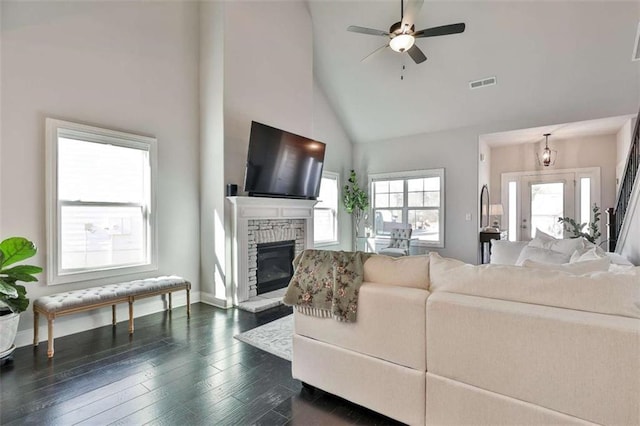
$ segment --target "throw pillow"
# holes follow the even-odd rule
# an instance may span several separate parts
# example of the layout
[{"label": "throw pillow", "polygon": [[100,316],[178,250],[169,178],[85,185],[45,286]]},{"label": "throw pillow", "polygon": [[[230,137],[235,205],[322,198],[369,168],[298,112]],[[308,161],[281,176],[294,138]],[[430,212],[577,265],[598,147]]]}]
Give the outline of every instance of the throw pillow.
[{"label": "throw pillow", "polygon": [[526,245],[522,250],[515,264],[518,266],[522,265],[524,261],[528,259],[543,263],[558,264],[568,263],[570,259],[570,254],[567,254],[549,249],[534,247],[530,245]]},{"label": "throw pillow", "polygon": [[496,240],[491,240],[491,251],[490,264],[515,265],[522,250],[528,243],[527,241],[518,241]]},{"label": "throw pillow", "polygon": [[531,268],[566,272],[575,275],[580,275],[589,274],[594,272],[605,271],[609,270],[609,266],[610,262],[608,258],[604,257],[599,259],[560,264],[555,264],[543,263],[528,259],[523,262],[522,266],[526,268]]},{"label": "throw pillow", "polygon": [[570,262],[571,263],[586,261],[591,260],[595,260],[603,258],[608,258],[603,250],[596,246],[592,246],[591,248],[581,249],[583,250],[577,250],[571,255]]},{"label": "throw pillow", "polygon": [[538,228],[536,228],[535,238],[544,241],[553,241],[557,239],[553,236],[544,232]]},{"label": "throw pillow", "polygon": [[563,253],[570,256],[577,250],[581,250],[585,248],[585,244],[583,238],[563,239],[558,239],[554,237],[537,230],[536,233],[536,237],[529,242],[529,246],[537,248],[547,249]]}]

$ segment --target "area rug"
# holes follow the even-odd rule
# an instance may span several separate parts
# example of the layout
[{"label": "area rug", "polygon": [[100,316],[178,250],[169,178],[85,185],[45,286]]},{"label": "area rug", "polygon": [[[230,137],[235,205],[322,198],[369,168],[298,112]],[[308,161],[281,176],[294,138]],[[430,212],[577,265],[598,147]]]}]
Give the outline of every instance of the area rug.
[{"label": "area rug", "polygon": [[272,354],[290,361],[292,356],[293,315],[289,315],[255,328],[240,334],[234,336],[235,338]]}]

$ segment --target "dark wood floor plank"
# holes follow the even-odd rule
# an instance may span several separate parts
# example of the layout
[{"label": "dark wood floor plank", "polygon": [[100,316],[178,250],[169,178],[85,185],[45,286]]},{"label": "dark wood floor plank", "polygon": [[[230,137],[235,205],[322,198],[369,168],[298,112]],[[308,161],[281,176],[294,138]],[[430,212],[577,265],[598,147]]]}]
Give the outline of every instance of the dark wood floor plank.
[{"label": "dark wood floor plank", "polygon": [[54,419],[52,423],[65,425],[74,424],[90,419],[114,407],[122,404],[146,394],[149,392],[143,385],[137,385],[121,391],[66,413]]},{"label": "dark wood floor plank", "polygon": [[251,424],[253,426],[282,426],[286,424],[290,420],[276,412],[272,410],[269,411],[257,420]]},{"label": "dark wood floor plank", "polygon": [[279,307],[255,314],[234,309],[224,310],[198,303],[193,305],[191,318],[187,317],[185,307],[137,318],[134,336],[129,336],[125,320],[114,327],[108,326],[56,339],[56,353],[53,360],[46,359],[46,342],[42,342],[35,350],[31,347],[17,348],[14,363],[0,368],[0,425],[110,424],[117,425],[211,425],[356,424],[398,424],[389,419],[321,391],[309,392],[291,377],[291,363],[233,338],[234,335],[290,314],[291,307]]},{"label": "dark wood floor plank", "polygon": [[241,403],[238,408],[226,413],[221,413],[217,412],[206,418],[205,421],[209,420],[213,423],[221,425],[246,425],[254,423],[266,413],[276,407],[283,401],[290,397],[294,393],[289,389],[278,385],[273,387],[248,403]]}]

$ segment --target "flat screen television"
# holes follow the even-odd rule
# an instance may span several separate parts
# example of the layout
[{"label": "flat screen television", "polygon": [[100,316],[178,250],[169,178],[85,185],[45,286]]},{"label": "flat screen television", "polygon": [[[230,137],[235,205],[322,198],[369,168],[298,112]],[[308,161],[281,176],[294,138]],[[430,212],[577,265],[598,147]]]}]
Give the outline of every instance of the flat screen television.
[{"label": "flat screen television", "polygon": [[325,144],[317,141],[253,121],[251,127],[246,169],[244,190],[251,196],[265,196],[310,199],[316,199],[319,194],[325,151]]}]

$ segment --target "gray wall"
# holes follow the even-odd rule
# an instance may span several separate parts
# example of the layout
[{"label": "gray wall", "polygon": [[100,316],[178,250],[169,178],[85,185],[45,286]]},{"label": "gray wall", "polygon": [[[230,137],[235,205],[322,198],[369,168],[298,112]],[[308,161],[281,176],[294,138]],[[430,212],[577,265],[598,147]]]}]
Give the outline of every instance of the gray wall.
[{"label": "gray wall", "polygon": [[346,183],[352,167],[353,147],[337,116],[328,101],[321,87],[314,81],[313,138],[327,144],[325,159],[324,170],[339,173],[340,179],[338,218],[338,244],[322,246],[321,249],[338,250],[351,250],[352,241],[351,237],[352,227],[352,216],[347,214],[342,203],[342,189]]},{"label": "gray wall", "polygon": [[[385,141],[355,145],[354,156],[362,182],[368,182],[367,174],[378,173],[443,168],[445,169],[445,248],[436,250],[444,256],[457,258],[474,264],[477,259],[476,253],[478,224],[477,219],[477,201],[478,163],[477,159],[478,147],[478,134],[471,129],[460,129],[445,132],[417,135]],[[471,220],[465,220],[466,213],[471,215]]]},{"label": "gray wall", "polygon": [[[2,12],[1,63],[2,115],[0,172],[1,238],[20,234],[32,240],[41,248],[32,263],[45,266],[45,168],[44,119],[50,117],[158,137],[158,176],[159,272],[119,277],[107,281],[114,282],[164,274],[179,274],[192,281],[196,297],[199,290],[199,243],[198,84],[197,76],[198,54],[197,4],[186,2],[48,2],[20,2],[2,1],[0,7]],[[109,312],[94,311],[90,313],[60,318],[56,323],[56,334],[65,334],[111,323]],[[108,280],[48,286],[42,273],[40,283],[28,284],[28,296],[32,299],[48,294],[91,286]],[[31,312],[21,315],[17,344],[26,344],[31,338]],[[154,297],[136,303],[136,313],[141,314],[161,310],[164,304]],[[120,317],[125,317],[126,306],[122,306]]]}]

